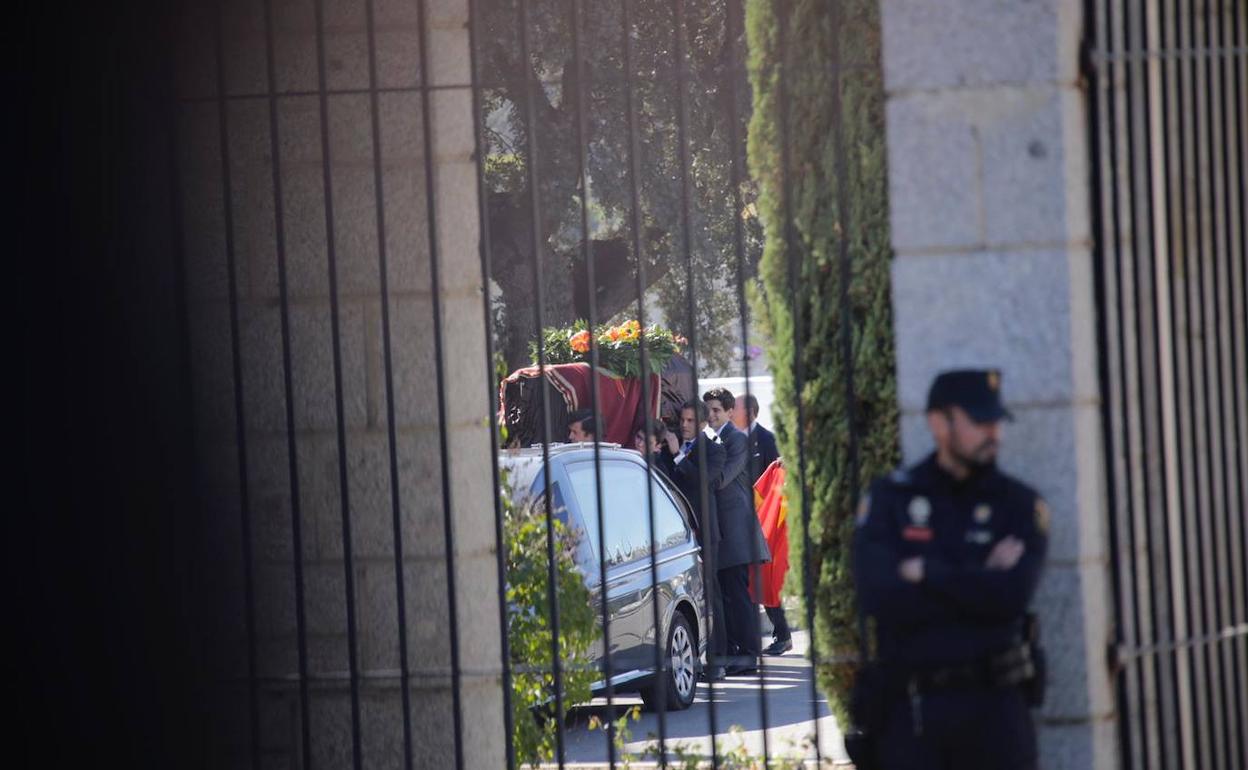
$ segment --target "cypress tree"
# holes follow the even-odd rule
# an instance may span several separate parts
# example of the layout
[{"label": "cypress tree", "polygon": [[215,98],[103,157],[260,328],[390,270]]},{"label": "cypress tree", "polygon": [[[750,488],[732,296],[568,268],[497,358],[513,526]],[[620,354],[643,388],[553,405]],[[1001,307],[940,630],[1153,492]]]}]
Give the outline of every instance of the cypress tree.
[{"label": "cypress tree", "polygon": [[[790,593],[803,595],[803,501],[810,511],[810,569],[815,589],[815,638],[819,654],[818,681],[842,724],[858,647],[849,550],[853,529],[852,499],[873,477],[888,472],[899,460],[893,335],[889,291],[889,242],[883,93],[878,0],[747,0],[748,63],[754,106],[747,143],[751,171],[759,186],[759,212],[767,237],[752,301],[755,315],[766,333],[774,377],[776,434],[789,474],[791,560]],[[845,239],[851,269],[848,289],[851,365],[847,369],[842,339],[841,239]],[[797,420],[794,362],[800,362],[802,425]],[[804,439],[805,479],[799,477],[797,431]],[[851,368],[854,397],[852,416],[845,384]],[[844,180],[838,179],[838,138],[842,144]],[[839,137],[834,124],[837,92],[842,116]],[[857,441],[851,453],[851,430]]]}]

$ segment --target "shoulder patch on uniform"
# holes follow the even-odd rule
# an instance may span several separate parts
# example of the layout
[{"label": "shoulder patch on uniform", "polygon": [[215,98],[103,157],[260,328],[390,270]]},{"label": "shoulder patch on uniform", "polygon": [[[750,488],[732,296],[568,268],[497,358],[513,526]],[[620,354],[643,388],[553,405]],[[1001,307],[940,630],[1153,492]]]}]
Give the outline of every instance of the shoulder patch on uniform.
[{"label": "shoulder patch on uniform", "polygon": [[870,505],[870,494],[864,494],[860,500],[855,517],[855,525],[861,527],[866,523],[869,517]]},{"label": "shoulder patch on uniform", "polygon": [[1050,526],[1051,514],[1050,510],[1043,498],[1037,497],[1035,502],[1034,515],[1036,529],[1042,534],[1047,534]]}]

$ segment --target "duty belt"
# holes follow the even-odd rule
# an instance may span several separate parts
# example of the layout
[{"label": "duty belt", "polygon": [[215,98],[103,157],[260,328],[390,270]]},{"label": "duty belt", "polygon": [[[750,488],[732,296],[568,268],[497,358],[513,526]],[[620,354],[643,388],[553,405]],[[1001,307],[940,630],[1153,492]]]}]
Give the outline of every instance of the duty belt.
[{"label": "duty belt", "polygon": [[1001,652],[973,662],[927,669],[917,669],[909,672],[909,685],[922,692],[958,689],[997,688],[1018,686],[1032,679],[1037,673],[1028,643],[1020,643]]}]

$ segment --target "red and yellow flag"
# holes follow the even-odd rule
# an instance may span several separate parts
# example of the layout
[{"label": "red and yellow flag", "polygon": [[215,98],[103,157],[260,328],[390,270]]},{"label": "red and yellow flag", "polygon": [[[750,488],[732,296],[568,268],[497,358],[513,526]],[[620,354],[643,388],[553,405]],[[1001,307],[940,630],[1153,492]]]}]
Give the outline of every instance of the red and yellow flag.
[{"label": "red and yellow flag", "polygon": [[[789,564],[789,553],[787,515],[788,507],[784,494],[785,470],[778,459],[767,468],[754,485],[754,499],[756,512],[772,558],[770,562],[762,565],[759,571],[762,585],[761,602],[764,606],[775,607],[781,604],[781,590]],[[751,575],[751,594],[757,601],[760,597],[758,586],[753,584],[753,569]]]}]

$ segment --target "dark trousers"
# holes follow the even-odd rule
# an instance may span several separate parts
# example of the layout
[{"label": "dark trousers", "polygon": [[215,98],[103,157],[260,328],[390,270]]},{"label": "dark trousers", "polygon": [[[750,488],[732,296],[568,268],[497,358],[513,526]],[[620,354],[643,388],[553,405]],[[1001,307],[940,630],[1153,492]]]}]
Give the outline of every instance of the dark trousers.
[{"label": "dark trousers", "polygon": [[722,592],[717,578],[714,586],[708,586],[707,592],[710,596],[710,615],[708,649],[708,664],[713,665],[724,665],[723,661],[713,661],[715,657],[721,658],[728,655],[729,648],[726,617]]},{"label": "dark trousers", "polygon": [[766,613],[773,626],[773,639],[777,641],[789,640],[791,637],[791,631],[787,623],[787,619],[782,606],[765,607]]},{"label": "dark trousers", "polygon": [[749,565],[732,566],[718,570],[718,580],[723,602],[729,654],[750,655],[757,656],[761,654],[761,635],[758,627],[755,606],[749,592]]},{"label": "dark trousers", "polygon": [[950,690],[919,695],[917,716],[914,702],[909,696],[901,695],[892,698],[887,708],[886,721],[877,743],[881,767],[885,770],[1033,770],[1037,765],[1036,737],[1030,711],[1019,688]]}]

